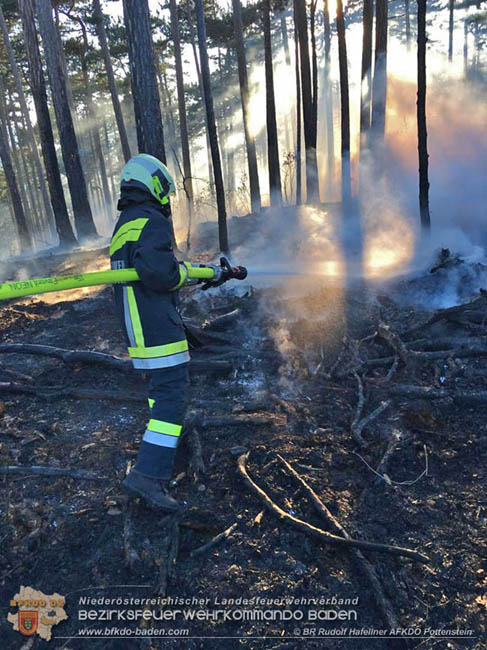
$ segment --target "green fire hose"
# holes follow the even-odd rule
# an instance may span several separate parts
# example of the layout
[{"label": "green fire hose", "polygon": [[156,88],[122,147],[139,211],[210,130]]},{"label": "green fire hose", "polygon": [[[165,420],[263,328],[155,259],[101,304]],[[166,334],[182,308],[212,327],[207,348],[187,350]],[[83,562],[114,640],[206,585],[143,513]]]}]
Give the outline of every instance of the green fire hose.
[{"label": "green fire hose", "polygon": [[[128,269],[112,270],[86,273],[73,275],[48,277],[15,282],[7,282],[0,285],[0,301],[9,299],[50,292],[54,292],[84,287],[120,283],[134,282],[140,279],[134,267]],[[202,289],[218,286],[231,279],[244,280],[247,276],[247,268],[240,266],[232,267],[226,257],[220,257],[220,266],[214,265],[194,265],[188,262],[181,262],[181,281],[173,290],[177,289],[186,284],[194,284],[191,280],[204,282]]]},{"label": "green fire hose", "polygon": [[[0,284],[0,300],[3,300],[38,294],[99,285],[139,281],[139,277],[135,269],[112,270],[71,275],[42,278]],[[211,280],[215,275],[214,267],[188,267],[188,278],[195,279]]]}]

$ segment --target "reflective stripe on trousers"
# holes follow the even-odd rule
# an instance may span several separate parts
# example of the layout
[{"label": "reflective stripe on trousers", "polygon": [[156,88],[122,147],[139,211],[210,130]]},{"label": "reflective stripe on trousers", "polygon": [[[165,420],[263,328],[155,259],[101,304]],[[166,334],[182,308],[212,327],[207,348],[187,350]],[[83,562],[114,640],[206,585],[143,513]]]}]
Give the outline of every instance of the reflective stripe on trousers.
[{"label": "reflective stripe on trousers", "polygon": [[155,419],[150,419],[143,437],[144,441],[158,446],[176,448],[178,443],[180,434],[183,426]]}]

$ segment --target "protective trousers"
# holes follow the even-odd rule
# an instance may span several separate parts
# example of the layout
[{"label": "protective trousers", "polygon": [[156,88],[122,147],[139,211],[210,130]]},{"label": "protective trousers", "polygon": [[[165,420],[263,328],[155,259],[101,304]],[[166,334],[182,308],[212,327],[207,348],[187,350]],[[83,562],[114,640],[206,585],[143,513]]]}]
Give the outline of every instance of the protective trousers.
[{"label": "protective trousers", "polygon": [[139,449],[138,461],[133,469],[149,477],[164,480],[171,479],[175,455],[187,407],[189,394],[189,375],[188,362],[172,367],[153,370],[148,373],[150,377],[148,391],[150,414],[150,418]]}]

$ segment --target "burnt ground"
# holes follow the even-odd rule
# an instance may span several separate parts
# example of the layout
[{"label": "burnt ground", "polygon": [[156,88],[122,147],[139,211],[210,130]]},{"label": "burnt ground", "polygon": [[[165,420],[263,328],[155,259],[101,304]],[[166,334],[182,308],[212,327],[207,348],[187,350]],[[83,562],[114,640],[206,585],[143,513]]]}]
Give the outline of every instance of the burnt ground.
[{"label": "burnt ground", "polygon": [[[174,493],[186,506],[180,517],[162,515],[125,496],[119,485],[136,456],[147,415],[140,377],[131,372],[28,354],[0,355],[0,464],[88,470],[106,478],[101,480],[14,474],[0,475],[0,590],[2,647],[21,648],[26,641],[7,622],[8,603],[22,584],[65,596],[68,620],[53,628],[53,636],[76,636],[80,628],[110,626],[77,621],[79,595],[147,597],[154,594],[185,598],[360,598],[355,608],[358,621],[195,621],[175,627],[188,628],[190,638],[153,641],[113,639],[54,639],[48,644],[35,635],[29,648],[260,648],[427,648],[485,648],[487,597],[487,522],[486,475],[487,441],[486,358],[479,354],[464,358],[453,352],[434,359],[409,352],[465,347],[487,348],[483,298],[464,314],[450,313],[416,332],[411,328],[428,321],[433,312],[401,306],[395,299],[363,290],[324,289],[304,298],[286,297],[275,289],[249,290],[243,295],[220,291],[202,298],[193,290],[185,295],[182,310],[209,345],[193,352],[193,359],[224,359],[225,365],[193,373],[190,421],[178,450]],[[295,529],[267,509],[237,471],[237,457],[246,451],[249,476],[285,511],[322,529],[330,530],[303,489],[285,471],[276,454],[286,458],[315,491],[351,537],[416,549],[429,557],[428,565],[386,553],[366,552],[400,627],[471,629],[475,639],[420,638],[396,645],[394,639],[298,638],[314,628],[316,635],[341,627],[387,629],[368,581],[348,548],[329,546]],[[47,302],[38,297],[0,305],[1,342],[40,344],[126,355],[108,288],[91,290],[79,299]],[[363,429],[361,446],[351,430],[357,411],[359,382],[364,391],[363,417],[389,398],[390,405]],[[438,397],[393,394],[403,385],[444,390]],[[229,537],[198,556],[190,553],[235,523]],[[60,394],[64,389],[91,389],[91,400]],[[291,610],[327,610],[337,606],[292,604]],[[110,399],[92,399],[104,391],[115,393]],[[84,256],[96,266],[99,254]],[[218,317],[238,309],[237,313],[218,321]],[[139,625],[114,623],[134,629]],[[345,320],[349,337],[343,338]],[[147,585],[118,588],[113,585]]]}]

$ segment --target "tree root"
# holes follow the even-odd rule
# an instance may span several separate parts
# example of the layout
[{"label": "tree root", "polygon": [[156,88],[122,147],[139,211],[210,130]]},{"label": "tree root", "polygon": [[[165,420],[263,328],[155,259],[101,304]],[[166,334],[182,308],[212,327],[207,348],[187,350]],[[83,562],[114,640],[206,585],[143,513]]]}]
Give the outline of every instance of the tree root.
[{"label": "tree root", "polygon": [[312,525],[286,512],[276,504],[274,502],[263,489],[258,486],[250,477],[246,468],[246,462],[249,452],[238,457],[238,469],[245,483],[259,498],[272,513],[298,530],[327,544],[338,546],[353,547],[376,552],[383,552],[398,556],[407,557],[419,562],[426,563],[430,561],[427,556],[417,551],[411,549],[353,539],[346,539],[323,530]]}]

